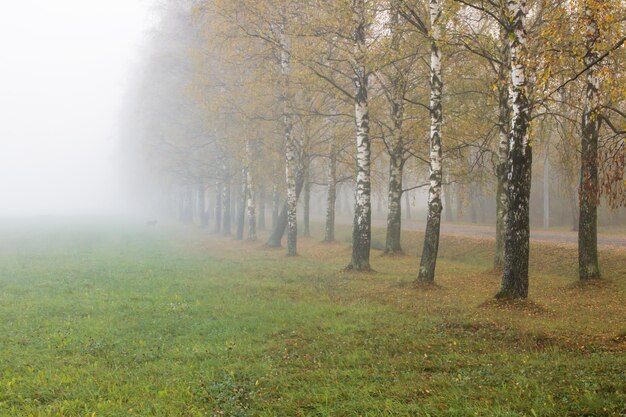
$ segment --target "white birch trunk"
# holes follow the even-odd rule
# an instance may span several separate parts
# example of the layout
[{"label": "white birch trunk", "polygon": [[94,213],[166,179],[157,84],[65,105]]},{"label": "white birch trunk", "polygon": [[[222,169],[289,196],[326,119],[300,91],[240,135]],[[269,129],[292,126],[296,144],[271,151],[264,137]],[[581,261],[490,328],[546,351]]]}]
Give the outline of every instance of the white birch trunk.
[{"label": "white birch trunk", "polygon": [[[392,119],[391,143],[389,145],[389,171],[387,228],[385,248],[385,254],[397,254],[402,253],[401,241],[402,201],[402,186],[405,148],[402,128],[404,116],[404,95],[406,88],[406,76],[401,69],[394,69],[390,79],[391,85],[391,92],[389,96],[391,107],[390,111]],[[393,9],[390,23],[392,34],[391,48],[395,53],[399,53],[400,33],[398,29],[398,0],[393,3]]]},{"label": "white birch trunk", "polygon": [[287,256],[295,256],[297,253],[297,206],[296,183],[297,157],[297,151],[295,141],[292,134],[293,124],[290,106],[289,93],[289,78],[291,73],[290,60],[290,42],[285,32],[285,25],[283,21],[279,28],[280,56],[280,63],[282,83],[282,104],[285,151],[285,170],[287,193]]},{"label": "white birch trunk", "polygon": [[430,63],[431,69],[430,90],[430,136],[429,169],[430,173],[429,180],[428,213],[424,243],[417,281],[424,283],[433,283],[438,252],[442,206],[441,196],[442,182],[442,152],[441,145],[442,123],[442,96],[443,86],[441,64],[441,56],[439,45],[441,38],[441,27],[442,9],[441,0],[429,0],[429,6],[431,29],[431,59]]},{"label": "white birch trunk", "polygon": [[336,176],[337,160],[337,149],[335,132],[333,127],[333,131],[329,146],[329,163],[327,177],[327,199],[326,210],[325,233],[324,242],[333,242],[335,239],[335,218],[337,182]]},{"label": "white birch trunk", "polygon": [[498,123],[499,134],[498,149],[498,164],[496,170],[497,179],[496,200],[496,246],[494,260],[494,269],[502,270],[504,262],[504,244],[506,236],[507,194],[507,165],[509,149],[510,121],[511,112],[510,109],[509,85],[510,79],[510,58],[508,40],[508,31],[504,28],[500,28],[501,56],[501,62],[499,66],[497,85],[498,85],[498,104],[499,108]]},{"label": "white birch trunk", "polygon": [[352,259],[347,269],[362,271],[371,270],[369,262],[371,241],[371,191],[370,164],[371,156],[369,130],[368,86],[369,76],[365,63],[366,43],[366,22],[365,0],[353,0],[352,5],[356,26],[354,33],[354,58],[352,65],[354,73],[355,96],[356,148],[357,173],[356,178],[355,203],[352,244]]}]

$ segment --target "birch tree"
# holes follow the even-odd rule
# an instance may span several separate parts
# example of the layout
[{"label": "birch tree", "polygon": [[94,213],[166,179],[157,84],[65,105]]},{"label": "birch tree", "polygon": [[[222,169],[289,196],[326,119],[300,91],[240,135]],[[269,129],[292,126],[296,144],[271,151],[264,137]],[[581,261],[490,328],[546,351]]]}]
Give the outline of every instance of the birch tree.
[{"label": "birch tree", "polygon": [[366,7],[366,0],[352,0],[352,7],[354,30],[354,56],[352,61],[353,79],[355,91],[354,98],[356,133],[356,171],[355,208],[352,239],[352,257],[347,269],[361,271],[370,271],[371,221],[371,180],[370,175],[371,165],[371,145],[370,141],[368,95],[369,71],[366,64],[367,48],[366,40],[369,24]]},{"label": "birch tree", "polygon": [[593,9],[586,0],[584,6],[585,41],[586,51],[583,61],[586,66],[591,66],[587,72],[582,119],[581,152],[581,162],[579,196],[580,200],[578,244],[579,262],[579,275],[582,280],[594,279],[600,277],[597,246],[597,209],[599,192],[598,169],[598,143],[600,127],[599,108],[599,100],[600,80],[594,63],[598,58],[599,54],[596,48],[599,37],[598,23]]},{"label": "birch tree", "polygon": [[507,164],[507,193],[508,207],[506,221],[505,252],[501,288],[496,298],[526,298],[528,294],[529,228],[529,205],[531,181],[532,149],[529,139],[530,108],[527,93],[527,78],[526,69],[527,51],[526,46],[527,42],[525,25],[526,17],[526,0],[507,0],[507,11],[511,27],[509,42],[511,69],[510,91],[511,99],[511,131],[509,141],[509,152]]}]

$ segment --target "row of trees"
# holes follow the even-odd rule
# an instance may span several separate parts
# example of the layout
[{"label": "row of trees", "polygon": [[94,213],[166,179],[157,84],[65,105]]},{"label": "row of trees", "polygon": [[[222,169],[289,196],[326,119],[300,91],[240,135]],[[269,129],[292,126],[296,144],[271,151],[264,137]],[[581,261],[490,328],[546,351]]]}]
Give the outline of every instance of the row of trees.
[{"label": "row of trees", "polygon": [[[283,234],[287,234],[287,255],[297,255],[297,202],[303,194],[304,234],[308,234],[309,200],[313,183],[326,188],[325,242],[334,240],[335,209],[338,184],[351,184],[355,194],[351,258],[347,269],[370,271],[372,182],[387,182],[387,222],[386,253],[401,253],[402,194],[420,187],[428,189],[426,228],[417,282],[434,283],[443,203],[479,175],[494,184],[497,210],[495,266],[503,271],[500,298],[528,297],[529,221],[532,157],[537,148],[547,157],[550,146],[558,150],[557,167],[564,181],[566,193],[579,195],[579,268],[581,280],[600,277],[597,253],[597,211],[602,195],[611,207],[626,206],[624,140],[626,128],[624,65],[626,6],[623,0],[275,0],[170,0],[165,6],[144,66],[129,97],[125,133],[134,175],[171,206],[177,205],[183,220],[190,220],[193,203],[205,227],[211,214],[214,232],[230,232],[233,195],[237,205],[236,237],[243,240],[247,222],[248,239],[257,239],[257,228],[265,228],[266,203],[272,204],[272,229],[267,245],[280,247]],[[387,174],[372,179],[372,161],[387,164]],[[578,177],[576,192],[571,179]]]}]

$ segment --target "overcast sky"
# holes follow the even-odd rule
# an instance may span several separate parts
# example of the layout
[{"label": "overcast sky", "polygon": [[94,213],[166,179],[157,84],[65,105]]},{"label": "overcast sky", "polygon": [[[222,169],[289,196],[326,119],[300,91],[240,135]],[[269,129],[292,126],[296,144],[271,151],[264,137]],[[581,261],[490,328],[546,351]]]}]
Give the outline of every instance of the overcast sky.
[{"label": "overcast sky", "polygon": [[49,214],[106,211],[120,202],[119,179],[115,174],[115,154],[119,110],[129,74],[138,63],[138,49],[147,36],[151,22],[151,0],[19,0],[3,2],[0,12],[0,214]]}]

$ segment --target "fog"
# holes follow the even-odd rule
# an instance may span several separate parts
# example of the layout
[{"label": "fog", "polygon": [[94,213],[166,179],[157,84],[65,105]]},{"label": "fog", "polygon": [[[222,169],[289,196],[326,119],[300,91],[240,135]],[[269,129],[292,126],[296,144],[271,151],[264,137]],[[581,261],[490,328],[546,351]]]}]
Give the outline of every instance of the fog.
[{"label": "fog", "polygon": [[136,62],[136,54],[150,26],[150,3],[145,0],[22,0],[4,3],[0,15],[0,50],[2,54],[0,72],[0,215],[20,215],[108,213],[125,210],[122,178],[117,174],[116,161],[119,111],[129,75]]}]

